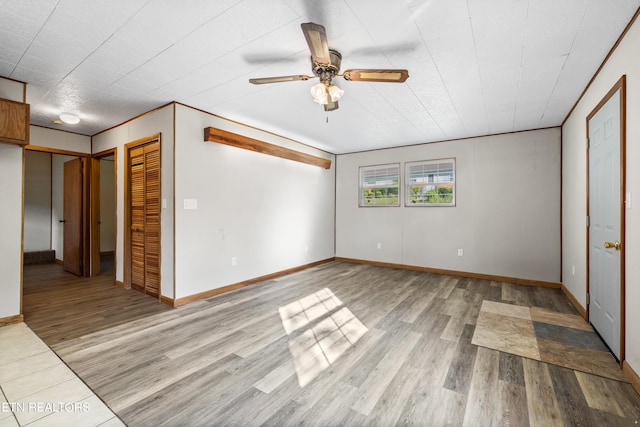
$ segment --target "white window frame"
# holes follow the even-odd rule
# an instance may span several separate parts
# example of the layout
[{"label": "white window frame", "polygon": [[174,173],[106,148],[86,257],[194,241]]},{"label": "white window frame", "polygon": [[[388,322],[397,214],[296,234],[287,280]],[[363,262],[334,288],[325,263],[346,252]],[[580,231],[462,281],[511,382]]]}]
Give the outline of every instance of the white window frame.
[{"label": "white window frame", "polygon": [[[360,207],[396,207],[400,206],[401,194],[401,168],[400,163],[391,163],[389,164],[362,166],[359,169],[359,194],[358,198]],[[397,192],[397,203],[375,204],[376,197],[371,198],[365,197],[365,190],[372,190],[375,192],[376,189],[388,189],[395,188]],[[397,172],[395,183],[386,178],[395,167]],[[365,179],[365,175],[373,173],[375,181],[372,183]]]},{"label": "white window frame", "polygon": [[[450,207],[456,205],[456,167],[455,158],[438,159],[409,162],[405,162],[405,207]],[[451,200],[446,202],[442,201],[428,202],[430,196],[426,193],[435,190],[439,198],[448,196],[440,196],[439,189],[451,188]],[[450,164],[450,166],[442,169],[439,167]],[[416,187],[420,187],[419,195],[416,192]],[[421,174],[419,168],[424,168]]]}]

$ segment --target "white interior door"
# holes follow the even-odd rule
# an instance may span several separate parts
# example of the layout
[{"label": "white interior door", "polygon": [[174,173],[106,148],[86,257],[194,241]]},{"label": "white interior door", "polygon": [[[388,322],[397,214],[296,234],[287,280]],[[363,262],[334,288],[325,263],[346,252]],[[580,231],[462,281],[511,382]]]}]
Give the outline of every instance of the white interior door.
[{"label": "white interior door", "polygon": [[589,290],[590,294],[589,315],[590,322],[602,337],[616,357],[620,359],[621,267],[621,176],[620,153],[621,144],[620,125],[620,89],[598,111],[588,122],[589,141]]}]

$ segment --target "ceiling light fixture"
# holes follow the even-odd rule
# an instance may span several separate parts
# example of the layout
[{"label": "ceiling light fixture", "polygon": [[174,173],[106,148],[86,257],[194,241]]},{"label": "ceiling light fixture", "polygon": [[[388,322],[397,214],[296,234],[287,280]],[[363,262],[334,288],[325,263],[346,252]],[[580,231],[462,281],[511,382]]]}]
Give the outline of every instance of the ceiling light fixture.
[{"label": "ceiling light fixture", "polygon": [[322,105],[328,105],[329,99],[333,102],[337,102],[344,94],[344,90],[343,90],[336,86],[331,84],[326,84],[321,82],[311,87],[311,94],[315,102]]},{"label": "ceiling light fixture", "polygon": [[343,90],[338,87],[334,85],[330,85],[328,89],[329,95],[331,98],[332,102],[337,102],[343,95],[344,94],[344,90]]},{"label": "ceiling light fixture", "polygon": [[324,83],[319,83],[311,87],[311,94],[315,102],[319,104],[326,105],[328,102],[327,90]]},{"label": "ceiling light fixture", "polygon": [[80,122],[80,118],[76,115],[71,113],[60,113],[59,117],[61,121],[67,124],[76,124]]}]

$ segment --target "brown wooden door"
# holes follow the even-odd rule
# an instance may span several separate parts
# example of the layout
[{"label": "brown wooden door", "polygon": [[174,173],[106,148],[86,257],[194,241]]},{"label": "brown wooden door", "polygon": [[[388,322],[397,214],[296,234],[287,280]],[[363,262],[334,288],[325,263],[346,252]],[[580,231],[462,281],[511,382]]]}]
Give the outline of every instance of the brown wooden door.
[{"label": "brown wooden door", "polygon": [[100,218],[100,160],[95,158],[91,158],[91,190],[92,188],[91,200],[91,276],[96,276],[100,274],[100,227],[101,223]]},{"label": "brown wooden door", "polygon": [[63,270],[79,276],[83,275],[83,177],[82,173],[83,161],[82,157],[64,163],[64,179],[63,212],[64,219],[63,246]]},{"label": "brown wooden door", "polygon": [[160,149],[159,141],[129,150],[130,202],[130,255],[131,287],[156,297],[160,295]]}]

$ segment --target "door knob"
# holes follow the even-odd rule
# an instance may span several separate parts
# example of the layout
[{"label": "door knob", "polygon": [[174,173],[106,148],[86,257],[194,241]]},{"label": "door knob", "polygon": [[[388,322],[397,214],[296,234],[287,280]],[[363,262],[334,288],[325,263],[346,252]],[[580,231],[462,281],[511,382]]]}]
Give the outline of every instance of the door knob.
[{"label": "door knob", "polygon": [[621,244],[619,241],[617,241],[613,243],[611,242],[606,242],[604,243],[604,247],[608,249],[613,248],[617,249],[615,250],[620,250]]}]

